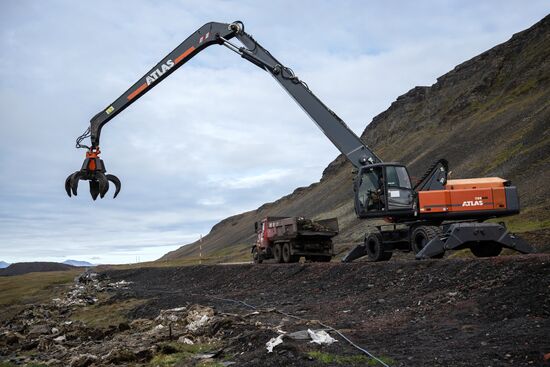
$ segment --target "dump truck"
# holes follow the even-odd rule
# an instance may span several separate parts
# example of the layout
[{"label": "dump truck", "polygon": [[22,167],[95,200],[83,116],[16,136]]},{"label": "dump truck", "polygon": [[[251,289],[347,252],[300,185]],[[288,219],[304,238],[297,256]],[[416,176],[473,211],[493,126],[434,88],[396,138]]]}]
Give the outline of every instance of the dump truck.
[{"label": "dump truck", "polygon": [[315,221],[302,217],[267,217],[255,223],[255,231],[257,235],[256,243],[253,246],[251,251],[254,263],[261,263],[265,260],[270,259],[274,259],[276,263],[295,263],[303,256],[306,260],[318,262],[330,262],[334,255],[334,251],[332,239],[339,231],[337,218],[333,218]]}]

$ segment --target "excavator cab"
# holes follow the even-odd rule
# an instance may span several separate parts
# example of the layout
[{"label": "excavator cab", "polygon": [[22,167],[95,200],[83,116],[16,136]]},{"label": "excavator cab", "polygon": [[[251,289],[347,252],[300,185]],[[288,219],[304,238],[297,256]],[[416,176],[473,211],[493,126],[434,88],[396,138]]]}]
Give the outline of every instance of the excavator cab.
[{"label": "excavator cab", "polygon": [[405,166],[397,163],[379,163],[364,166],[359,169],[358,176],[355,180],[354,188],[355,194],[355,208],[357,216],[361,218],[371,218],[413,216],[415,210],[413,190],[411,184],[408,172]]}]

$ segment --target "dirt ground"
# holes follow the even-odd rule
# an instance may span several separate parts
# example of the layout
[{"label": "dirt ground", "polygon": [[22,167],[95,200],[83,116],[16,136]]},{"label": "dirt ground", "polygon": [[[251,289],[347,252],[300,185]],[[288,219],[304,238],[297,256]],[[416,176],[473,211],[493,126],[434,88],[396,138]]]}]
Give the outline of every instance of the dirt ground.
[{"label": "dirt ground", "polygon": [[118,295],[121,299],[128,298],[149,299],[129,313],[132,318],[151,318],[157,316],[160,310],[194,304],[209,306],[218,312],[239,315],[249,314],[253,309],[225,299],[238,300],[257,307],[263,312],[250,316],[256,324],[271,325],[271,329],[241,331],[237,340],[226,337],[238,366],[276,366],[343,365],[342,360],[330,359],[322,361],[311,357],[311,350],[334,356],[351,356],[360,353],[335,334],[328,332],[340,341],[329,346],[318,347],[306,342],[286,339],[268,355],[264,344],[277,334],[274,330],[278,328],[288,332],[312,328],[312,324],[286,317],[272,308],[310,320],[318,320],[341,331],[355,343],[396,366],[544,366],[543,356],[550,352],[550,254],[504,256],[488,259],[454,259],[384,263],[328,263],[195,266],[176,268],[156,268],[110,271],[107,275],[112,279],[132,282],[128,289]]}]

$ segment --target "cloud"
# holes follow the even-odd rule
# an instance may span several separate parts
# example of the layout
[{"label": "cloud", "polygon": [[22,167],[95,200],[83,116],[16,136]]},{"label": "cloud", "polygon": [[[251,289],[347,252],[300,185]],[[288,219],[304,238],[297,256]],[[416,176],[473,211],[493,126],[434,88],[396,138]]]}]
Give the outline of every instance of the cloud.
[{"label": "cloud", "polygon": [[146,1],[46,2],[24,1],[0,3],[0,134],[3,142],[0,146],[0,260],[11,261],[73,258],[98,262],[152,260],[207,233],[213,224],[229,215],[250,210],[319,179],[323,168],[339,153],[278,85],[263,71],[222,47],[214,46],[197,56],[105,126],[102,136],[102,154],[108,170],[123,179],[120,197],[92,202],[83,181],[77,198],[67,199],[62,185],[67,175],[81,166],[84,152],[74,150],[74,139],[85,129],[91,116],[103,109],[200,25],[211,20],[224,21],[243,20],[249,33],[286,65],[291,66],[299,77],[359,135],[374,116],[386,109],[397,96],[417,85],[429,85],[454,66],[503,41],[547,15],[549,8],[546,1],[531,1],[529,8],[516,1],[463,2],[459,1],[378,2],[342,1],[337,3],[315,1],[260,3],[253,1],[196,1],[151,3]]}]

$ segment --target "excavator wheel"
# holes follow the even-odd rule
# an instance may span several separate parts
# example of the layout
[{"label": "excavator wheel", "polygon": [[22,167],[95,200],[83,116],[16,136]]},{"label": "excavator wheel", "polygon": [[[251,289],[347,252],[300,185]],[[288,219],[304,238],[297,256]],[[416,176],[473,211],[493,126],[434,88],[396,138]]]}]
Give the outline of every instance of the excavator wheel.
[{"label": "excavator wheel", "polygon": [[476,243],[471,245],[470,248],[471,252],[477,257],[493,257],[497,256],[501,253],[502,249],[502,245],[496,242],[482,242]]},{"label": "excavator wheel", "polygon": [[[429,242],[433,239],[441,235],[441,231],[439,227],[435,226],[423,225],[424,226],[419,226],[413,229],[410,240],[411,248],[414,252],[416,254],[422,250],[426,245]],[[441,258],[444,256],[444,252],[433,257],[435,258]]]},{"label": "excavator wheel", "polygon": [[273,255],[276,263],[281,263],[283,262],[282,253],[282,248],[281,244],[275,244],[273,248]]},{"label": "excavator wheel", "polygon": [[368,257],[371,261],[375,262],[384,261],[388,261],[392,256],[392,251],[386,251],[383,243],[382,236],[378,233],[369,233],[365,239],[365,244]]}]

